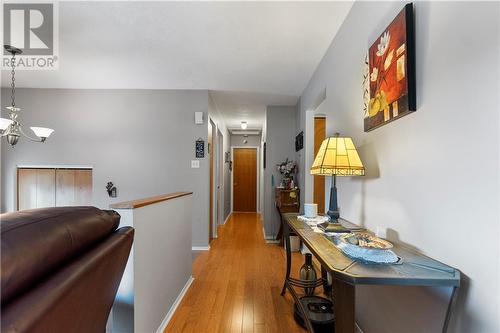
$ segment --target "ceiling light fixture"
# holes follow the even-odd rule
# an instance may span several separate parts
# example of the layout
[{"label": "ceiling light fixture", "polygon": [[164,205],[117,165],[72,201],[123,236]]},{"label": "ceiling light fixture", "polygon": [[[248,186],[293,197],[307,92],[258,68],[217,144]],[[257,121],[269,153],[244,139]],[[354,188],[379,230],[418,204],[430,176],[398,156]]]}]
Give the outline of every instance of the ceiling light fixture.
[{"label": "ceiling light fixture", "polygon": [[247,125],[248,126],[246,121],[241,121],[241,127],[243,130],[247,129]]},{"label": "ceiling light fixture", "polygon": [[37,137],[38,138],[33,138],[25,134],[18,119],[20,108],[15,106],[15,55],[23,52],[19,49],[9,45],[4,45],[5,50],[11,54],[12,54],[11,63],[12,70],[11,73],[11,106],[6,107],[9,111],[9,119],[4,118],[0,118],[0,136],[5,136],[8,143],[12,146],[16,145],[21,135],[32,141],[39,142],[43,142],[51,135],[54,130],[49,128],[39,127],[30,127]]}]

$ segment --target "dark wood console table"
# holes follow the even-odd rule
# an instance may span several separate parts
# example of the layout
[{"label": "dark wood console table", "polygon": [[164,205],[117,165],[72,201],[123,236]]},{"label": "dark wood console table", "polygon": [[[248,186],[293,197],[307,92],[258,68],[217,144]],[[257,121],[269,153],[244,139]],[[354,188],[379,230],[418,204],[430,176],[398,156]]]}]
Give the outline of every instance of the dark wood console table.
[{"label": "dark wood console table", "polygon": [[279,240],[281,246],[283,243],[283,225],[284,223],[282,214],[292,212],[298,213],[300,209],[300,191],[298,188],[290,189],[281,188],[277,187],[275,190],[275,205],[277,209],[280,216],[280,228],[276,237],[276,240]]},{"label": "dark wood console table", "polygon": [[[448,286],[453,288],[442,330],[443,333],[447,330],[452,308],[455,302],[460,281],[460,272],[456,269],[441,263],[435,260],[395,244],[393,250],[402,259],[401,263],[388,265],[378,264],[365,264],[359,261],[352,259],[345,255],[323,234],[315,232],[304,222],[299,220],[296,213],[283,214],[284,226],[284,236],[287,250],[286,255],[287,260],[286,275],[282,294],[288,289],[297,303],[300,303],[292,287],[294,279],[290,278],[291,257],[289,236],[291,232],[297,235],[313,254],[321,264],[322,268],[330,272],[333,278],[333,291],[335,318],[335,333],[355,333],[355,285],[391,285],[414,286]],[[348,228],[352,228],[357,226],[341,218],[340,223]],[[308,325],[309,331],[312,331],[311,326]]]}]

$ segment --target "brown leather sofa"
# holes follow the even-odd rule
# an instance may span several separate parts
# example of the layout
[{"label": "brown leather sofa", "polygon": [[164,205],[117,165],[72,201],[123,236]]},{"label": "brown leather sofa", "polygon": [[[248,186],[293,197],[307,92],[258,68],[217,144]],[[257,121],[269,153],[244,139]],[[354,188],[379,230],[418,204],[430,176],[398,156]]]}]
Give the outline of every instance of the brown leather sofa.
[{"label": "brown leather sofa", "polygon": [[118,228],[120,215],[113,211],[105,211],[92,207],[57,207],[22,211],[14,213],[2,214],[0,218],[1,248],[1,332],[41,332],[46,333],[105,332],[107,319],[111,308],[132,246],[134,231],[131,227]]}]

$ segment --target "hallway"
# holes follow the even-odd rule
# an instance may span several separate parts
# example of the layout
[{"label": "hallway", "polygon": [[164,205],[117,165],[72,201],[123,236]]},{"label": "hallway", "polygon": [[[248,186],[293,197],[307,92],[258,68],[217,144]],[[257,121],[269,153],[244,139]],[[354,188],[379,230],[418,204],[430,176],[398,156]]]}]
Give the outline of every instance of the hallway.
[{"label": "hallway", "polygon": [[[305,332],[293,319],[293,302],[288,292],[285,297],[280,296],[285,270],[285,253],[282,247],[272,244],[268,244],[264,241],[262,227],[259,214],[247,213],[233,213],[228,222],[218,230],[218,238],[211,243],[211,249],[199,255],[193,263],[193,276],[195,280],[171,320],[164,332],[275,332]],[[302,255],[294,252],[292,274],[296,275],[302,262]]]}]

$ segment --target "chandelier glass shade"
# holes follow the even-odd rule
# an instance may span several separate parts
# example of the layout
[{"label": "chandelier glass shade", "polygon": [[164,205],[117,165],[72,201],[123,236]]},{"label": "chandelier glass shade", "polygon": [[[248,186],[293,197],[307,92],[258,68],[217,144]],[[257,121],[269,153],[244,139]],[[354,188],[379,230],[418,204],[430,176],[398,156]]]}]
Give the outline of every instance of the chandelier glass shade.
[{"label": "chandelier glass shade", "polygon": [[15,105],[15,55],[23,52],[19,49],[8,45],[4,45],[5,50],[11,54],[12,54],[11,63],[12,68],[11,75],[11,105],[5,108],[9,111],[9,118],[0,118],[0,137],[6,137],[7,142],[12,146],[16,145],[20,137],[22,136],[32,141],[39,142],[44,142],[54,131],[53,129],[42,127],[30,127],[36,137],[32,137],[26,134],[23,130],[21,124],[18,119],[21,109]]}]

